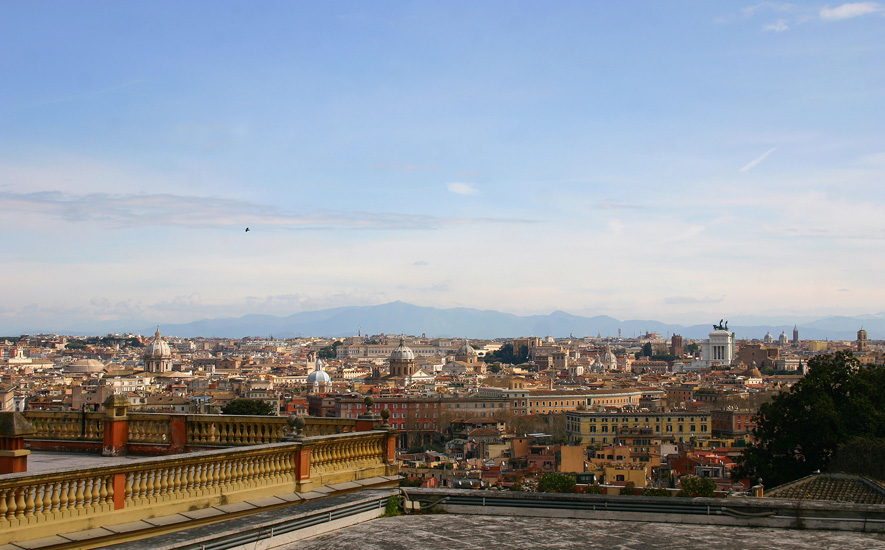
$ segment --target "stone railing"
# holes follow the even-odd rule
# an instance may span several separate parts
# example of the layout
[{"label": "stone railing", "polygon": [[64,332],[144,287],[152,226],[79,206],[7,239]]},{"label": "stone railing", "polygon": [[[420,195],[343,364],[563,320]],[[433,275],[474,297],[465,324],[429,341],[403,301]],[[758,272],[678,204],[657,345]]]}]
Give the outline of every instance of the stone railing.
[{"label": "stone railing", "polygon": [[[28,411],[22,414],[35,426],[36,433],[28,438],[26,447],[36,450],[70,450],[98,452],[108,455],[136,454],[141,455],[161,455],[223,447],[258,445],[279,442],[290,431],[285,417],[272,416],[203,415],[128,412],[125,400],[118,399],[111,404],[106,403],[106,412],[72,412]],[[352,419],[305,417],[303,436],[322,436],[369,430],[380,427],[380,420],[363,421]]]},{"label": "stone railing", "polygon": [[100,442],[103,436],[105,414],[100,412],[89,412],[67,411],[63,412],[47,411],[29,411],[23,415],[34,425],[36,432],[32,437],[38,439],[63,440],[95,441]]},{"label": "stone railing", "polygon": [[0,475],[0,544],[161,516],[223,504],[311,490],[320,485],[395,474],[394,455],[396,433],[387,429],[327,436],[309,437],[283,442],[240,448],[217,449],[164,457],[138,459],[86,469],[66,469],[34,474],[20,473]]}]

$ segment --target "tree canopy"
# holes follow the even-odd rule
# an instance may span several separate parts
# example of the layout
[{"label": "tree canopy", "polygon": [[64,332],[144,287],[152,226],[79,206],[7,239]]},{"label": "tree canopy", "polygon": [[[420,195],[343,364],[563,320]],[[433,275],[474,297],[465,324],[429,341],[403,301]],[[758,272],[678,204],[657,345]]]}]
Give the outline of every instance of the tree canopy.
[{"label": "tree canopy", "polygon": [[498,361],[507,364],[521,364],[528,361],[528,347],[523,345],[514,350],[514,347],[512,343],[506,343],[499,350],[489,353],[484,357],[487,362],[493,362]]},{"label": "tree canopy", "polygon": [[771,402],[762,405],[756,418],[756,427],[753,432],[756,442],[745,449],[733,476],[738,479],[748,477],[754,481],[760,476],[766,486],[773,487],[805,476],[817,471],[826,471],[838,448],[859,437],[877,439],[885,438],[885,366],[862,366],[850,352],[839,352],[835,354],[816,357],[809,361],[809,373],[788,391],[777,395]]},{"label": "tree canopy", "polygon": [[222,413],[230,415],[272,415],[274,411],[273,407],[269,404],[259,399],[235,399],[222,408]]},{"label": "tree canopy", "polygon": [[541,477],[538,486],[538,492],[573,493],[576,483],[575,477],[559,473],[544,473]]}]

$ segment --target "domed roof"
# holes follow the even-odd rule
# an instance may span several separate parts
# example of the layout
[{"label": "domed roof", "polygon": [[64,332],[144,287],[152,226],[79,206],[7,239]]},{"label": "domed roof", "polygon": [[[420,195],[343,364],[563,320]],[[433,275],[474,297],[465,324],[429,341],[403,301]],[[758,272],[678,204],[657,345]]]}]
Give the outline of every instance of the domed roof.
[{"label": "domed roof", "polygon": [[317,357],[315,365],[315,370],[308,375],[307,384],[314,385],[328,384],[332,381],[330,375],[323,370],[323,362]]},{"label": "domed roof", "polygon": [[461,356],[466,356],[477,355],[476,350],[470,345],[468,340],[465,340],[463,344],[456,350],[456,355]]},{"label": "domed roof", "polygon": [[415,358],[414,352],[410,348],[405,345],[403,338],[401,338],[400,343],[392,352],[390,356],[390,361],[413,361]]},{"label": "domed roof", "polygon": [[147,345],[144,355],[145,358],[171,358],[171,351],[169,345],[162,338],[158,327],[156,331],[154,339]]},{"label": "domed roof", "polygon": [[105,365],[99,361],[94,359],[81,359],[71,363],[64,368],[64,371],[70,373],[86,374],[103,372],[105,369]]}]

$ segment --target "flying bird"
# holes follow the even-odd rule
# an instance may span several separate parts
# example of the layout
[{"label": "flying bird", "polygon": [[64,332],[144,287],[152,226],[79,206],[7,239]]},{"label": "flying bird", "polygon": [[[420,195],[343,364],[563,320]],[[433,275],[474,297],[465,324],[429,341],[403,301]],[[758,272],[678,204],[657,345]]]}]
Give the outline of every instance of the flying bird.
[{"label": "flying bird", "polygon": [[249,232],[250,230],[250,229],[248,226],[245,230],[245,232]]}]

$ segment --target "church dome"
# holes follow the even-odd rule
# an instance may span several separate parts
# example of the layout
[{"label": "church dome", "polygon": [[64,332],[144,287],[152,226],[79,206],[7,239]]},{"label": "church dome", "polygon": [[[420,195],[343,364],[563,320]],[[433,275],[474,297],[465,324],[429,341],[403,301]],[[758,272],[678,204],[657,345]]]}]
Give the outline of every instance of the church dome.
[{"label": "church dome", "polygon": [[80,359],[69,364],[64,369],[65,373],[78,374],[86,374],[99,373],[105,371],[105,365],[99,361],[94,359]]},{"label": "church dome", "polygon": [[415,358],[414,352],[410,348],[405,345],[404,341],[401,337],[400,343],[392,352],[390,356],[390,361],[413,361]]},{"label": "church dome", "polygon": [[147,358],[171,358],[171,351],[167,342],[163,340],[160,334],[159,328],[157,328],[154,339],[146,346],[144,357]]},{"label": "church dome", "polygon": [[315,364],[315,370],[308,375],[307,382],[310,385],[321,385],[328,384],[332,381],[330,375],[323,370],[323,363],[318,357]]},{"label": "church dome", "polygon": [[470,345],[468,341],[464,340],[466,341],[457,349],[455,356],[473,356],[477,355],[476,350]]}]

